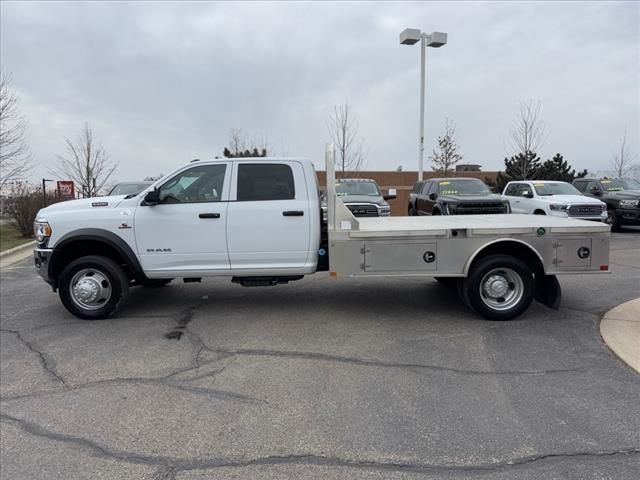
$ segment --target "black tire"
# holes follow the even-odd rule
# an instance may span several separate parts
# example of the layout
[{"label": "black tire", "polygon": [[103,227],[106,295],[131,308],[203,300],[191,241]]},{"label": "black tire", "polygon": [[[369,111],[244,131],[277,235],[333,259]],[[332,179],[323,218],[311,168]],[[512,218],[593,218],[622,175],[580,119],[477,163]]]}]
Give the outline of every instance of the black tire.
[{"label": "black tire", "polygon": [[435,209],[431,211],[433,216],[437,216],[441,215],[441,213],[439,209]]},{"label": "black tire", "polygon": [[[121,266],[111,259],[103,256],[85,256],[72,261],[61,273],[58,280],[58,290],[61,301],[67,310],[76,317],[87,320],[94,320],[107,318],[112,316],[125,304],[129,290],[129,280]],[[78,297],[91,295],[91,290],[99,289],[95,299],[90,297],[85,303],[91,307],[87,309],[80,304],[84,301]],[[87,285],[84,289],[80,288],[81,281]],[[74,283],[79,289],[74,293]],[[106,285],[108,285],[108,298],[106,293],[107,291]]]},{"label": "black tire", "polygon": [[173,279],[148,279],[143,282],[142,285],[147,288],[157,288],[165,286],[172,282]]},{"label": "black tire", "polygon": [[616,232],[620,231],[621,229],[621,223],[619,218],[615,211],[616,210],[610,209],[606,211],[608,215],[607,218],[606,223],[610,225],[611,227],[611,231]]},{"label": "black tire", "polygon": [[412,206],[410,206],[408,210],[408,215],[411,216],[416,216],[416,213]]},{"label": "black tire", "polygon": [[453,277],[434,277],[435,280],[441,285],[447,288],[453,289],[457,287],[458,282],[459,278]]},{"label": "black tire", "polygon": [[[504,321],[513,319],[523,313],[530,305],[534,297],[535,284],[532,271],[524,262],[512,256],[506,255],[491,255],[477,261],[472,267],[467,278],[462,285],[463,296],[467,299],[470,306],[483,317],[491,320]],[[489,290],[494,286],[493,295]],[[488,282],[493,279],[492,284]]]}]

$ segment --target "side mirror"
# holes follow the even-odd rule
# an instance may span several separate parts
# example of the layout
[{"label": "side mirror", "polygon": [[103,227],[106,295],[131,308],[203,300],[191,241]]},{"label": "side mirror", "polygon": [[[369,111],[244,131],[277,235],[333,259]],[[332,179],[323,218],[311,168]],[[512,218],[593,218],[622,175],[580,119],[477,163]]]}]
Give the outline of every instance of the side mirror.
[{"label": "side mirror", "polygon": [[157,187],[145,194],[143,206],[144,205],[149,206],[153,206],[158,204],[160,201],[160,193],[158,188]]},{"label": "side mirror", "polygon": [[532,198],[534,197],[533,192],[529,191],[525,191],[523,196],[526,198]]},{"label": "side mirror", "polygon": [[389,189],[387,195],[383,195],[383,199],[386,200],[392,200],[397,198],[397,193],[396,189]]},{"label": "side mirror", "polygon": [[593,186],[590,190],[591,193],[596,196],[601,196],[603,192],[602,191],[600,188]]},{"label": "side mirror", "polygon": [[428,198],[433,201],[435,201],[437,197],[437,194],[435,193],[431,193]]}]

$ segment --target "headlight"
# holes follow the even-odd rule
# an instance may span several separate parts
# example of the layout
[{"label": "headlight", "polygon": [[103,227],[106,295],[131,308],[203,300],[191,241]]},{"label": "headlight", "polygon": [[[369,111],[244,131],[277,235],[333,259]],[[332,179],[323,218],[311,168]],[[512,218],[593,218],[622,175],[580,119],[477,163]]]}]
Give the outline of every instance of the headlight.
[{"label": "headlight", "polygon": [[34,222],[34,236],[39,244],[43,243],[52,235],[52,230],[50,226],[46,220],[38,219]]},{"label": "headlight", "polygon": [[383,207],[379,207],[379,215],[382,216],[389,216],[390,214],[390,207],[388,206],[381,206]]},{"label": "headlight", "polygon": [[601,203],[600,208],[601,206],[601,212],[605,212],[607,210],[607,206],[606,203]]},{"label": "headlight", "polygon": [[627,208],[631,208],[637,206],[639,202],[638,200],[620,200],[619,203],[619,207]]},{"label": "headlight", "polygon": [[550,207],[551,210],[556,211],[566,211],[568,207],[568,205],[564,204],[551,204]]}]

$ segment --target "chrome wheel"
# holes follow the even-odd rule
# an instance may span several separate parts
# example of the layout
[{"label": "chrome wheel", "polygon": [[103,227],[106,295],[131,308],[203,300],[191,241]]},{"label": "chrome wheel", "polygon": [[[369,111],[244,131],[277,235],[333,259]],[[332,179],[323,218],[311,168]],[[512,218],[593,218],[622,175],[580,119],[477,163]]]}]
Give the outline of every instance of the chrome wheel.
[{"label": "chrome wheel", "polygon": [[495,268],[486,273],[482,279],[479,286],[480,296],[485,305],[494,310],[501,311],[505,311],[511,309],[522,300],[524,293],[524,283],[520,275],[515,271],[509,268]]},{"label": "chrome wheel", "polygon": [[87,268],[79,271],[74,275],[71,281],[70,286],[71,299],[77,306],[85,310],[97,310],[104,306],[109,300],[112,294],[112,286],[110,280],[105,274],[98,270],[91,268]]}]

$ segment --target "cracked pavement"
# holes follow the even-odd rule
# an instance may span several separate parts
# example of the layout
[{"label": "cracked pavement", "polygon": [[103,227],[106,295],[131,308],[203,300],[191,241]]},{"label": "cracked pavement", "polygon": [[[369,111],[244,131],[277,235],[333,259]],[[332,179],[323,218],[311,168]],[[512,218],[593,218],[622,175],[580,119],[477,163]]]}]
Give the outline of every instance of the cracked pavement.
[{"label": "cracked pavement", "polygon": [[0,360],[0,478],[5,479],[139,479],[170,480],[307,478],[395,479],[477,478],[482,479],[640,479],[640,377],[610,353],[598,334],[598,321],[609,308],[637,296],[640,283],[640,232],[631,230],[611,236],[611,276],[562,276],[563,304],[558,313],[536,303],[522,318],[508,323],[481,320],[462,306],[454,294],[430,279],[331,279],[323,273],[281,287],[248,289],[230,284],[229,279],[206,279],[200,284],[175,284],[159,289],[132,288],[129,305],[115,319],[92,322],[72,318],[32,268],[30,259],[1,271]]}]

